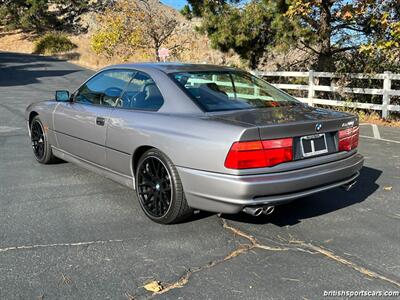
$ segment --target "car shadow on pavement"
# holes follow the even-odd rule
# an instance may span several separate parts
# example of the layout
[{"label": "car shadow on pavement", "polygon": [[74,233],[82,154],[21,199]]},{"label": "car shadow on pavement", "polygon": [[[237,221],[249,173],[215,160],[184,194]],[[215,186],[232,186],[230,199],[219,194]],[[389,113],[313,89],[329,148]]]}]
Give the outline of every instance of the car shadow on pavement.
[{"label": "car shadow on pavement", "polygon": [[[39,64],[32,64],[25,66],[10,66],[2,68],[0,76],[0,87],[13,86],[18,86],[36,83],[38,83],[40,78],[47,77],[52,77],[63,76],[79,71],[77,70],[46,70],[47,64],[37,63]],[[38,70],[32,68],[43,68]]]},{"label": "car shadow on pavement", "polygon": [[376,182],[382,173],[382,171],[368,167],[362,167],[356,184],[348,193],[341,188],[337,188],[302,198],[296,200],[290,203],[276,207],[274,213],[268,216],[263,215],[259,217],[255,217],[242,213],[235,215],[223,215],[224,218],[235,221],[247,223],[260,224],[265,224],[270,223],[280,227],[298,224],[302,220],[326,214],[364,201],[380,187]]},{"label": "car shadow on pavement", "polygon": [[16,63],[18,64],[23,63],[27,64],[36,62],[40,61],[41,62],[54,62],[65,61],[65,60],[49,56],[44,56],[36,54],[29,54],[13,52],[0,52],[0,66],[4,64],[8,64],[7,65]]},{"label": "car shadow on pavement", "polygon": [[[17,86],[38,83],[40,78],[45,77],[55,77],[68,75],[80,71],[77,69],[68,69],[63,70],[47,69],[52,67],[48,62],[63,61],[54,58],[34,55],[28,55],[12,53],[0,53],[0,87]],[[19,63],[23,62],[23,65],[13,65],[14,61]],[[3,63],[7,61],[7,64]]]}]

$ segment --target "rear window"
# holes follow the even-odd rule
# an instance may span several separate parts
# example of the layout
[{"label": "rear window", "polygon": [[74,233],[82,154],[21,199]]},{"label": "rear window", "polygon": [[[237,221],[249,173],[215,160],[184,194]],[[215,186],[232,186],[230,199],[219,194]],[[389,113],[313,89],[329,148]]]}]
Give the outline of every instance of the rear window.
[{"label": "rear window", "polygon": [[236,110],[260,108],[272,107],[291,106],[299,104],[300,102],[264,81],[246,72],[224,71],[209,71],[205,72],[186,72],[174,73],[171,75],[174,79],[193,99],[204,110],[208,112],[228,110]]}]

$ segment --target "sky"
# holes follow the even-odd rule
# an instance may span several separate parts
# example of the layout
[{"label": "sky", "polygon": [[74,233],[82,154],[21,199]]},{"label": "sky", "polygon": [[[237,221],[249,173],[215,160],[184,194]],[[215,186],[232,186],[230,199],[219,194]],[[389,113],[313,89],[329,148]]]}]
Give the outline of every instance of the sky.
[{"label": "sky", "polygon": [[186,0],[161,0],[161,2],[174,8],[179,10],[183,8],[183,6],[187,3]]}]

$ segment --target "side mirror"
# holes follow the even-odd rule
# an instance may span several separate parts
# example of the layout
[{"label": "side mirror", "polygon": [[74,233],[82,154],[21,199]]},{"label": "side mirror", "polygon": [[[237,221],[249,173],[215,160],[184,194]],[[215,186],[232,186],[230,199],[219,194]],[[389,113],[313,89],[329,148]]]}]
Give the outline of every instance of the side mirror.
[{"label": "side mirror", "polygon": [[60,91],[56,91],[55,96],[55,100],[59,102],[69,102],[70,100],[70,96],[69,91],[65,90],[58,90]]}]

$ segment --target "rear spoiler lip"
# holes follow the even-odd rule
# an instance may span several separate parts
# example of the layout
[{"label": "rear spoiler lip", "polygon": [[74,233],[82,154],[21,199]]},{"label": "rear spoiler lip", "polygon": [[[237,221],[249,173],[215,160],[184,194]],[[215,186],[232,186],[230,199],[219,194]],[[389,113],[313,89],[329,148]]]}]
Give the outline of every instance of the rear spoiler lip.
[{"label": "rear spoiler lip", "polygon": [[352,117],[347,117],[343,118],[332,119],[322,120],[300,121],[289,123],[276,124],[263,126],[258,126],[260,137],[263,140],[268,139],[272,139],[290,137],[296,137],[310,135],[318,133],[334,132],[343,129],[354,126],[358,126],[358,118]]},{"label": "rear spoiler lip", "polygon": [[[276,124],[271,124],[260,126],[253,125],[247,128],[244,128],[238,141],[248,141],[263,140],[292,137],[298,137],[320,133],[333,132],[359,125],[358,118],[351,116],[349,117],[323,120],[301,121],[292,122]],[[322,128],[317,132],[316,125],[321,123]]]}]

